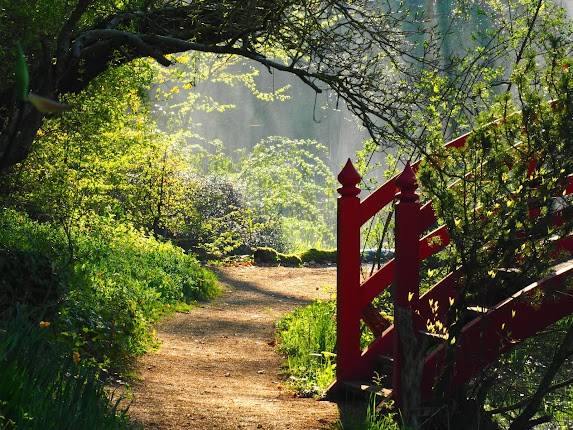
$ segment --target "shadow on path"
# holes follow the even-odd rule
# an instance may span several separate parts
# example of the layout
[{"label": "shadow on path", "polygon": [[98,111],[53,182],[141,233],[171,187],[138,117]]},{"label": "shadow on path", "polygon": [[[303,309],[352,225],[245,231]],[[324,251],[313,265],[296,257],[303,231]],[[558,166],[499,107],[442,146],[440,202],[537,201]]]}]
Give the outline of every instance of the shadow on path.
[{"label": "shadow on path", "polygon": [[158,326],[158,336],[162,344],[157,352],[144,355],[138,362],[138,371],[141,381],[134,388],[134,400],[129,414],[146,429],[236,430],[240,429],[295,430],[328,430],[340,417],[335,403],[293,397],[280,374],[281,359],[274,346],[274,330],[276,322],[285,313],[319,298],[328,298],[328,293],[321,286],[334,285],[336,272],[328,269],[303,269],[239,267],[214,269],[220,281],[230,287],[212,303],[202,304],[188,313],[177,313]]}]

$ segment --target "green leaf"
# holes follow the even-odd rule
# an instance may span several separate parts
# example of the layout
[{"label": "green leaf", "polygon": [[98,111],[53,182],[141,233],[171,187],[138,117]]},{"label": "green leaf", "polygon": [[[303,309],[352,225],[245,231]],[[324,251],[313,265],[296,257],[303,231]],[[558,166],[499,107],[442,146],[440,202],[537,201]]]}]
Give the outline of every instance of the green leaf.
[{"label": "green leaf", "polygon": [[29,89],[29,74],[27,65],[23,50],[21,44],[17,41],[17,54],[15,71],[16,89],[16,93],[18,100],[25,101],[27,100]]}]

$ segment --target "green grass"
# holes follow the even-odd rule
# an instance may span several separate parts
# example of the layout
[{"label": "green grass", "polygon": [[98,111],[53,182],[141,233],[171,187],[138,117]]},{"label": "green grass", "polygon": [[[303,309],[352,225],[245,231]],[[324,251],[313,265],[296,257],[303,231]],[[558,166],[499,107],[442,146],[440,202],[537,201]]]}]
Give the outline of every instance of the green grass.
[{"label": "green grass", "polygon": [[[182,303],[189,303],[214,297],[218,291],[214,275],[202,267],[193,256],[185,254],[182,249],[146,236],[129,226],[104,219],[94,219],[73,233],[73,258],[69,254],[70,246],[62,229],[50,224],[32,221],[26,215],[6,209],[0,215],[0,248],[13,260],[3,272],[2,284],[8,288],[12,285],[25,286],[35,281],[18,268],[24,265],[33,273],[51,274],[53,284],[37,286],[36,290],[43,288],[57,290],[51,294],[57,305],[56,312],[48,315],[59,336],[82,355],[104,366],[120,366],[133,356],[144,352],[153,344],[152,325],[165,313]],[[13,294],[0,300],[8,303],[0,303],[6,308],[13,299]],[[19,299],[30,304],[27,296]],[[35,300],[33,305],[41,305]]]},{"label": "green grass", "polygon": [[0,335],[0,429],[53,430],[81,429],[88,430],[133,428],[126,414],[126,410],[118,407],[119,399],[110,400],[98,375],[97,369],[74,362],[72,355],[63,347],[54,342],[52,329],[32,326],[30,318],[19,317],[6,327]]},{"label": "green grass", "polygon": [[341,420],[335,426],[336,430],[400,430],[400,426],[396,420],[397,414],[390,410],[390,404],[377,410],[377,402],[375,396],[371,396],[366,405],[354,403],[343,408]]},{"label": "green grass", "polygon": [[361,399],[347,400],[338,403],[340,419],[333,425],[331,430],[408,430],[404,427],[400,424],[399,415],[396,411],[393,402],[387,401],[380,403],[376,395],[371,395],[368,400]]},{"label": "green grass", "polygon": [[[282,318],[277,324],[276,334],[279,352],[285,357],[284,372],[289,379],[291,385],[300,396],[322,396],[327,388],[335,380],[335,366],[336,356],[335,352],[336,338],[336,304],[334,300],[322,301],[318,300],[307,306],[296,309]],[[361,346],[366,347],[374,340],[373,333],[362,323],[361,328]],[[384,295],[379,301],[378,306],[384,309],[387,305],[388,295]]]},{"label": "green grass", "polygon": [[[369,403],[364,424],[360,430],[399,430],[400,428],[399,424],[396,422],[395,418],[396,414],[392,413],[376,412],[376,404],[373,398]],[[345,428],[344,430],[350,430]]]},{"label": "green grass", "polygon": [[335,371],[335,360],[334,349],[336,340],[335,311],[335,303],[331,301],[316,301],[310,305],[296,310],[282,318],[277,324],[277,334],[279,350],[286,358],[285,365],[285,372],[289,377],[290,382],[299,394],[305,396],[322,395],[334,379]]}]

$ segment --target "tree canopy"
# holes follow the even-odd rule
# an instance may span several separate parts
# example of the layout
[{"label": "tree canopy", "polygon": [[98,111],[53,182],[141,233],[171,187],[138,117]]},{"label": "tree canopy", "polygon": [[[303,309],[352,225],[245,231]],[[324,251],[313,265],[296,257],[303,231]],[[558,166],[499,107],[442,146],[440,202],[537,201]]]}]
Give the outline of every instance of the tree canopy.
[{"label": "tree canopy", "polygon": [[[169,54],[192,50],[247,57],[272,69],[283,70],[297,75],[315,91],[334,90],[366,127],[377,144],[390,145],[416,143],[424,133],[413,113],[420,110],[431,95],[434,78],[441,76],[446,83],[434,97],[448,99],[453,107],[447,117],[462,117],[455,121],[447,120],[444,129],[450,131],[464,121],[463,117],[473,117],[488,101],[489,89],[505,84],[513,62],[520,62],[533,44],[545,49],[563,44],[569,33],[563,29],[557,34],[553,29],[561,12],[532,0],[509,0],[505,2],[450,2],[446,5],[426,5],[422,2],[409,3],[354,0],[211,1],[147,0],[12,1],[2,0],[0,6],[2,16],[0,53],[4,58],[15,59],[17,40],[22,43],[30,69],[32,93],[57,98],[83,89],[106,69],[142,57],[150,57],[166,67],[178,61]],[[5,170],[26,157],[44,115],[19,100],[14,93],[13,61],[4,61],[1,67],[0,101],[0,169]]]},{"label": "tree canopy", "polygon": [[[313,1],[181,1],[105,1],[93,0],[67,1],[13,2],[5,0],[0,4],[4,22],[0,29],[3,45],[0,49],[3,57],[12,58],[16,55],[15,41],[22,41],[30,68],[31,90],[38,95],[56,97],[84,89],[93,79],[108,68],[142,57],[152,57],[165,67],[176,61],[167,54],[191,50],[240,55],[257,61],[267,66],[295,73],[318,92],[317,79],[339,87],[356,75],[341,72],[355,68],[355,54],[372,48],[384,55],[399,55],[401,34],[392,11],[385,11],[383,16],[365,2]],[[0,146],[0,168],[5,169],[26,157],[43,115],[28,105],[23,104],[14,96],[13,61],[6,61],[0,70],[4,78],[0,87],[2,127]]]}]

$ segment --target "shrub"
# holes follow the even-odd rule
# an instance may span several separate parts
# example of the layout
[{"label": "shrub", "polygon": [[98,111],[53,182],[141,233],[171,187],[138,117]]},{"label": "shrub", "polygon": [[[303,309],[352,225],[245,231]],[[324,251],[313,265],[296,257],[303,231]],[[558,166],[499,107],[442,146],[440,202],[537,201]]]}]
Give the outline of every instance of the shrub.
[{"label": "shrub", "polygon": [[300,257],[298,255],[292,254],[279,254],[279,261],[280,265],[290,267],[299,267],[302,265],[302,261]]},{"label": "shrub", "polygon": [[98,377],[98,373],[95,368],[76,363],[71,353],[54,342],[51,329],[30,325],[31,317],[14,319],[0,334],[0,428],[7,429],[45,430],[100,429],[122,429],[131,428],[125,410],[118,407],[118,401],[108,400],[103,383]]},{"label": "shrub", "polygon": [[241,164],[240,180],[244,182],[250,206],[260,213],[268,214],[274,219],[280,220],[287,235],[288,249],[297,249],[303,246],[330,246],[334,241],[334,216],[336,212],[335,179],[327,163],[327,148],[315,141],[306,139],[292,139],[285,137],[272,136],[263,139],[255,145],[250,153]]},{"label": "shrub", "polygon": [[315,262],[320,264],[329,263],[337,263],[337,250],[321,250],[312,248],[300,254],[301,259],[303,263]]},{"label": "shrub", "polygon": [[249,207],[242,191],[229,177],[207,176],[205,177],[196,177],[189,181],[187,197],[190,206],[185,210],[185,220],[183,229],[179,232],[174,232],[176,242],[186,249],[192,250],[202,257],[221,257],[240,253],[247,254],[255,247],[271,247],[282,250],[286,247],[281,223],[262,212]]},{"label": "shrub", "polygon": [[255,249],[253,254],[254,260],[256,264],[261,264],[278,265],[290,267],[298,267],[302,265],[302,261],[301,257],[295,254],[284,254],[279,252],[272,248],[264,247]]},{"label": "shrub", "polygon": [[[119,366],[135,354],[142,354],[152,342],[151,325],[168,307],[179,303],[212,298],[217,291],[214,275],[200,266],[193,256],[187,255],[179,248],[145,236],[131,227],[115,223],[107,219],[95,219],[89,224],[84,224],[74,235],[74,242],[69,245],[63,230],[50,224],[34,222],[24,215],[11,210],[5,210],[0,215],[0,249],[9,250],[16,255],[27,255],[28,260],[37,254],[44,256],[39,261],[48,260],[57,277],[58,290],[60,295],[58,312],[54,316],[53,324],[64,340],[84,356],[89,357],[101,364]],[[18,280],[19,271],[4,272],[3,283],[17,285],[25,280]]]},{"label": "shrub", "polygon": [[[286,315],[278,322],[276,331],[278,351],[285,356],[284,370],[292,385],[299,395],[307,396],[316,395],[323,395],[335,378],[336,310],[336,304],[334,300],[324,301],[318,300],[305,307],[299,308]],[[374,339],[372,333],[362,323],[361,328],[361,346],[366,348]],[[387,294],[377,305],[383,308],[388,307],[388,303],[382,301],[390,299]]]},{"label": "shrub", "polygon": [[274,249],[267,247],[263,247],[261,248],[257,248],[253,253],[255,263],[260,264],[264,264],[279,265],[293,267],[299,267],[304,263],[335,264],[337,261],[337,250],[324,250],[312,248],[297,254],[284,254],[279,252]]},{"label": "shrub", "polygon": [[262,247],[263,248],[258,248],[254,251],[253,255],[255,263],[260,264],[278,264],[279,260],[279,253],[272,248]]}]

